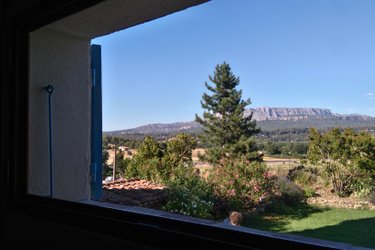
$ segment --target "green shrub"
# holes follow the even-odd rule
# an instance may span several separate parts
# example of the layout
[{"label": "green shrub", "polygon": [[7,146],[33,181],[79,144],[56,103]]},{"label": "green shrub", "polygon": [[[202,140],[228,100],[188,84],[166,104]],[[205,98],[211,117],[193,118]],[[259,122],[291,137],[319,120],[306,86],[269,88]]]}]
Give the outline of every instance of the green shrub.
[{"label": "green shrub", "polygon": [[185,189],[177,187],[172,187],[169,192],[168,196],[168,200],[162,209],[169,212],[175,213],[179,213],[184,215],[196,217],[209,219],[213,218],[212,212],[213,210],[213,202],[205,197],[201,197],[195,193],[190,189]]},{"label": "green shrub", "polygon": [[304,165],[300,165],[296,167],[289,170],[288,173],[287,177],[291,180],[298,184],[303,185],[311,185],[315,184],[317,180],[318,174],[317,168],[309,167],[305,167]]},{"label": "green shrub", "polygon": [[170,179],[166,182],[169,188],[167,202],[162,209],[170,212],[183,214],[185,215],[208,219],[213,218],[213,211],[214,199],[212,195],[212,186],[194,172],[193,168],[181,164],[176,168],[174,169]]},{"label": "green shrub", "polygon": [[139,178],[148,180],[157,183],[164,183],[163,181],[163,177],[160,170],[162,167],[160,160],[155,158],[156,159],[151,159],[143,161],[140,161],[132,160],[129,164],[126,170],[125,175],[126,178]]},{"label": "green shrub", "polygon": [[350,128],[341,129],[339,128],[333,128],[325,133],[321,133],[315,129],[310,129],[309,137],[308,158],[311,163],[318,165],[323,166],[330,183],[337,194],[342,197],[346,197],[354,193],[367,193],[365,192],[375,185],[375,137],[371,134],[367,132],[356,132]]},{"label": "green shrub", "polygon": [[116,159],[116,174],[117,174],[122,178],[126,178],[126,173],[129,166],[131,162],[131,159],[127,158],[119,158],[121,159]]},{"label": "green shrub", "polygon": [[188,169],[191,168],[192,162],[191,157],[192,151],[196,146],[196,141],[192,136],[184,134],[177,134],[176,137],[170,140],[164,145],[160,144],[152,137],[146,137],[140,146],[137,153],[128,165],[124,175],[128,178],[140,178],[149,180],[155,182],[166,184],[173,176],[176,168],[183,166],[180,170]]},{"label": "green shrub", "polygon": [[315,197],[316,195],[315,188],[307,186],[308,187],[304,187],[303,190],[306,198]]},{"label": "green shrub", "polygon": [[300,165],[298,166],[293,168],[288,171],[287,178],[292,181],[296,184],[303,190],[306,197],[311,197],[315,196],[315,190],[314,186],[316,183],[318,179],[318,172],[317,168],[311,167],[305,167],[304,165]]},{"label": "green shrub", "polygon": [[372,192],[367,195],[366,200],[371,203],[374,204],[375,204],[375,190],[372,191]]},{"label": "green shrub", "polygon": [[363,198],[368,197],[371,193],[375,191],[374,185],[375,183],[372,179],[373,178],[357,178],[356,180],[352,182],[352,184],[351,188],[353,191],[352,195],[355,197],[358,197]]},{"label": "green shrub", "polygon": [[295,205],[299,204],[305,200],[305,195],[303,190],[297,185],[286,177],[278,177],[275,182],[276,188],[276,194],[279,201],[288,205]]}]

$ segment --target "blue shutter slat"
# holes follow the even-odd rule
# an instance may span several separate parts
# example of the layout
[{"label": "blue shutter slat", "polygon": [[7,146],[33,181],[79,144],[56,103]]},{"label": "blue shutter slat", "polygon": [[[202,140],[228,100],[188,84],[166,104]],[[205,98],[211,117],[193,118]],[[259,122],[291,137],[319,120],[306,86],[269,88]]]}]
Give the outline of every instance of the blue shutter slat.
[{"label": "blue shutter slat", "polygon": [[91,199],[99,201],[101,200],[102,192],[102,99],[101,66],[101,45],[91,45],[91,76],[92,80],[91,103]]}]

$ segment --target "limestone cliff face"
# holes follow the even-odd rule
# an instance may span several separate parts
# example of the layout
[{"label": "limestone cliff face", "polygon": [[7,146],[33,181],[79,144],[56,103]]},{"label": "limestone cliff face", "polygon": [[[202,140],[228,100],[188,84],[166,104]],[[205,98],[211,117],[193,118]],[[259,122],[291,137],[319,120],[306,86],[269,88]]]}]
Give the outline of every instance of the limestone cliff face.
[{"label": "limestone cliff face", "polygon": [[375,120],[375,118],[373,117],[362,115],[352,114],[348,115],[332,113],[330,109],[314,108],[292,108],[270,107],[260,107],[256,108],[246,109],[245,115],[249,115],[253,112],[253,119],[259,121],[282,120],[298,120],[315,119],[313,120],[320,119],[328,119],[351,120],[362,120],[360,121],[367,120],[365,121],[371,120]]}]

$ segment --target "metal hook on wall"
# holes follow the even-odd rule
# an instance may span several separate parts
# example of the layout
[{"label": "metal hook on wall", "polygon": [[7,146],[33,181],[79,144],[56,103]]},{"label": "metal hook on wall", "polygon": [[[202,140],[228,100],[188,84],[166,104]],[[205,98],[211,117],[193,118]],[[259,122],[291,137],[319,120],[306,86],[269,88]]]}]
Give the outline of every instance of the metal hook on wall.
[{"label": "metal hook on wall", "polygon": [[54,171],[53,166],[53,159],[52,140],[52,120],[51,101],[51,96],[54,90],[54,87],[51,85],[49,85],[45,87],[44,88],[48,94],[48,107],[49,125],[49,156],[50,174],[50,197],[53,197],[53,175]]}]

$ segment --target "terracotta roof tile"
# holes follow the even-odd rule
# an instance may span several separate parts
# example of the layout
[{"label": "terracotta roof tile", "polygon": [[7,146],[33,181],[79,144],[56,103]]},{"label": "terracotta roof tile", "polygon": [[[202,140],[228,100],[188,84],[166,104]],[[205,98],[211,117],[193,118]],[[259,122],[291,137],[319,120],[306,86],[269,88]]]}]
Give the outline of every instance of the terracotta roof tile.
[{"label": "terracotta roof tile", "polygon": [[140,179],[131,179],[129,180],[121,180],[113,182],[103,184],[103,192],[102,201],[124,205],[133,206],[137,206],[153,208],[157,208],[161,206],[166,200],[167,196],[167,187],[157,184],[151,182],[146,180]]}]

